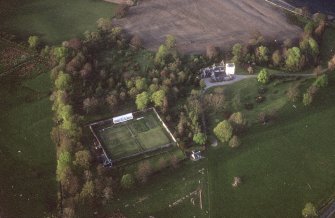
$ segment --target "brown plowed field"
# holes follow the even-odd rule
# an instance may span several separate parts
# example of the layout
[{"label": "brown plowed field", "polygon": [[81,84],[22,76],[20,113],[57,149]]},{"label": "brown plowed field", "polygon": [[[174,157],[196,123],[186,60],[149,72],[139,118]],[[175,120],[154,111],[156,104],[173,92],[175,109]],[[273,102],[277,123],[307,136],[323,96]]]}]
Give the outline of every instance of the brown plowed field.
[{"label": "brown plowed field", "polygon": [[179,51],[183,53],[198,53],[204,51],[208,43],[223,48],[228,48],[235,43],[240,42],[246,42],[250,40],[256,32],[260,33],[266,38],[281,40],[297,37],[301,30],[297,27],[287,23],[285,15],[277,9],[271,6],[263,0],[142,0],[138,6],[131,7],[127,16],[122,19],[114,20],[114,22],[122,27],[131,34],[139,34],[142,39],[144,47],[153,50],[163,43],[166,35],[170,34],[176,37]]}]

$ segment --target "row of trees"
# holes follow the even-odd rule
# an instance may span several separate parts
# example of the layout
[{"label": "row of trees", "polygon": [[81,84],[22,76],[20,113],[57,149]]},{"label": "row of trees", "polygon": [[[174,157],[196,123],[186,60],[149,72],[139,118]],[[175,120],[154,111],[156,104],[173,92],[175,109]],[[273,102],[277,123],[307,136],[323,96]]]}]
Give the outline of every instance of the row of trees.
[{"label": "row of trees", "polygon": [[[260,33],[256,33],[254,37],[245,45],[238,43],[233,46],[231,54],[232,60],[235,64],[249,64],[247,65],[255,64],[279,68],[284,70],[293,71],[298,71],[306,67],[317,65],[319,62],[319,55],[320,51],[318,42],[320,42],[326,26],[326,16],[319,15],[316,19],[309,22],[305,25],[303,34],[301,36],[298,42],[291,40],[285,40],[282,44],[275,40],[272,42],[266,42]],[[206,54],[209,59],[215,59],[219,57],[220,53],[219,49],[209,44],[206,49]],[[247,71],[252,72],[252,69]]]}]

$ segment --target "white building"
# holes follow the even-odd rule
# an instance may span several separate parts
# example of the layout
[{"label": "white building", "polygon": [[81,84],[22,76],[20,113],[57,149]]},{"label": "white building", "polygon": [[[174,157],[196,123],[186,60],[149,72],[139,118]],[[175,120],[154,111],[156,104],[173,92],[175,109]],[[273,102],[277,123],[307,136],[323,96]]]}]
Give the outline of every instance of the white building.
[{"label": "white building", "polygon": [[227,76],[233,76],[235,73],[235,64],[233,63],[226,63],[225,68],[226,68],[225,71]]}]

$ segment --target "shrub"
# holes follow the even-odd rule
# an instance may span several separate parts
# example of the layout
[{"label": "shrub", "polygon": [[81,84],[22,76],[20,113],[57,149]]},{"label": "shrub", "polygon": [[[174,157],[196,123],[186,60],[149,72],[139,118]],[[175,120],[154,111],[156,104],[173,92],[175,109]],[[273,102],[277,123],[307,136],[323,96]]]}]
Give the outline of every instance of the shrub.
[{"label": "shrub", "polygon": [[139,110],[142,110],[146,108],[148,103],[149,103],[150,96],[149,95],[147,92],[142,92],[142,93],[137,95],[136,97],[136,101],[135,102],[137,106],[138,111]]},{"label": "shrub", "polygon": [[39,37],[37,36],[30,36],[28,40],[29,47],[35,49],[38,47],[39,41]]},{"label": "shrub", "polygon": [[204,145],[206,143],[207,139],[207,138],[206,134],[199,132],[200,133],[196,133],[193,137],[193,141],[198,144],[200,145]]},{"label": "shrub", "polygon": [[322,75],[317,77],[314,83],[315,86],[319,88],[323,88],[328,86],[328,78],[326,74],[324,74]]},{"label": "shrub", "polygon": [[232,148],[236,148],[240,146],[241,144],[241,143],[238,137],[234,135],[230,140],[229,142],[229,146]]},{"label": "shrub", "polygon": [[306,92],[303,96],[303,104],[306,106],[310,105],[312,103],[313,99],[313,97],[311,93],[310,92]]},{"label": "shrub", "polygon": [[289,87],[287,92],[286,94],[288,98],[288,100],[292,102],[296,102],[298,99],[300,95],[300,93],[299,89],[297,85],[293,85]]},{"label": "shrub", "polygon": [[90,157],[89,151],[85,150],[82,150],[75,153],[75,158],[74,165],[81,167],[85,169],[88,169],[90,165],[91,159],[91,155]]},{"label": "shrub", "polygon": [[266,69],[262,69],[259,73],[257,77],[258,82],[265,84],[267,84],[270,80],[270,75]]},{"label": "shrub", "polygon": [[302,211],[302,216],[305,217],[317,217],[316,209],[314,205],[310,202],[306,203],[306,204],[303,210]]},{"label": "shrub", "polygon": [[220,141],[223,143],[226,142],[228,142],[232,136],[233,130],[233,129],[231,125],[227,120],[223,120],[225,121],[220,122],[213,130],[214,133],[219,140]]},{"label": "shrub", "polygon": [[148,177],[152,172],[152,168],[149,162],[150,161],[143,161],[145,162],[141,162],[138,166],[137,176],[136,174],[136,176],[139,181],[143,183],[145,183],[147,181]]},{"label": "shrub", "polygon": [[124,176],[123,174],[121,181],[121,185],[123,188],[128,189],[132,187],[133,187],[133,186],[135,182],[133,176],[130,174],[125,174]]}]

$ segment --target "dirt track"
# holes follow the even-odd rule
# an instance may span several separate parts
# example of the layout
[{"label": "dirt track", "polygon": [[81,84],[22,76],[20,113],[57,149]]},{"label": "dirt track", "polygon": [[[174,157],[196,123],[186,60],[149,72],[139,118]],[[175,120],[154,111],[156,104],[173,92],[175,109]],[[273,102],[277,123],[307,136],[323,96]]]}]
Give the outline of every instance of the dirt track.
[{"label": "dirt track", "polygon": [[132,34],[139,34],[142,39],[144,47],[152,50],[157,48],[164,40],[166,35],[170,34],[176,37],[179,51],[183,53],[194,53],[203,52],[208,44],[226,48],[237,42],[245,42],[252,38],[255,32],[259,32],[267,38],[282,40],[288,38],[293,38],[297,36],[301,30],[298,27],[288,24],[284,15],[263,0],[142,0],[138,5],[131,8],[126,18],[113,21],[121,26],[127,31]]}]

